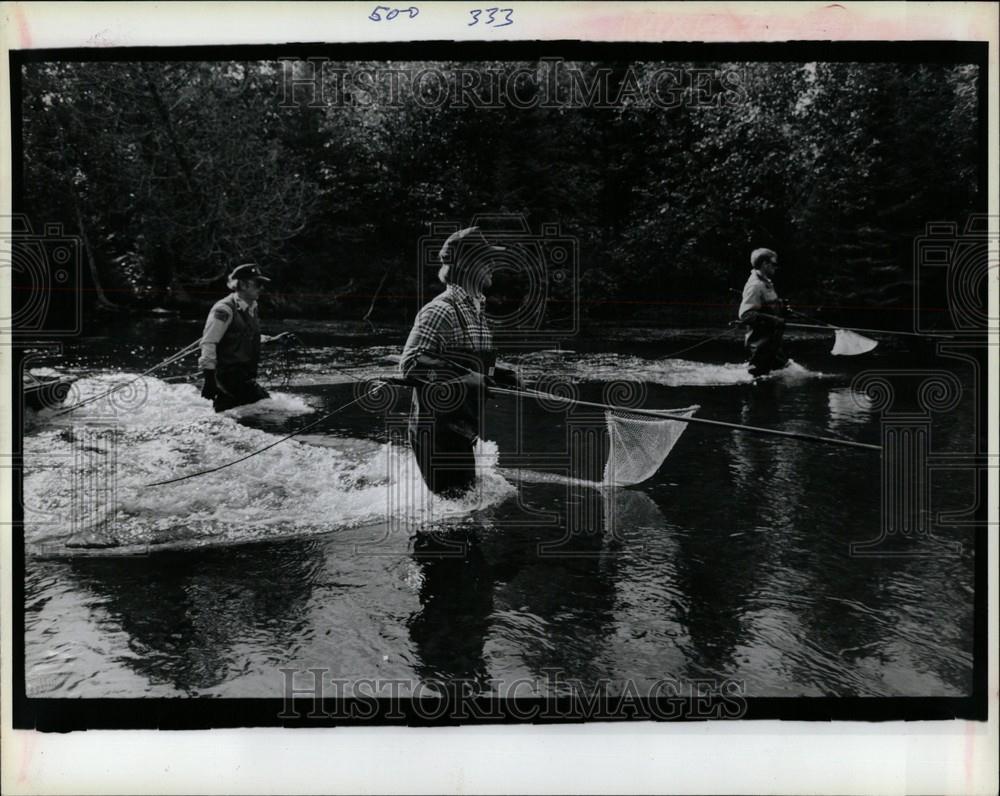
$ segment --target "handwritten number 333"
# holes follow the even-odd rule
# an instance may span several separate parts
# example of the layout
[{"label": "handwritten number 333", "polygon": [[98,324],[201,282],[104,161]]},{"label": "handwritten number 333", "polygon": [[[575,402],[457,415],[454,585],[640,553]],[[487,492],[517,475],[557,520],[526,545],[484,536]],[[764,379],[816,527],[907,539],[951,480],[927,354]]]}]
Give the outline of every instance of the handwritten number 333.
[{"label": "handwritten number 333", "polygon": [[[473,26],[479,23],[481,15],[484,11],[488,13],[488,17],[482,23],[488,26],[501,27],[513,24],[512,14],[514,9],[508,8],[503,9],[497,8],[487,8],[485,9],[471,9],[469,12],[472,17],[472,21],[468,23],[468,26]],[[502,21],[498,22],[495,21],[498,13],[505,15]]]}]

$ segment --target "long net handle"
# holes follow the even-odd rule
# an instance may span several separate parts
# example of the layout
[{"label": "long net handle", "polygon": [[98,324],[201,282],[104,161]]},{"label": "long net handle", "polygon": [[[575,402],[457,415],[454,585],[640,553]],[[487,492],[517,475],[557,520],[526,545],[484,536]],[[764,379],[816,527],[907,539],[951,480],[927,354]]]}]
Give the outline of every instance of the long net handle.
[{"label": "long net handle", "polygon": [[[824,322],[789,308],[790,314],[801,319],[808,321],[810,323],[786,322],[785,326],[791,328],[850,331],[859,333],[908,336],[935,339],[954,339],[954,333],[947,332],[933,333],[923,333],[893,330],[885,330],[855,327],[838,326]],[[775,321],[785,321],[782,317],[760,312],[758,316]]]},{"label": "long net handle", "polygon": [[819,325],[821,324],[790,322],[785,324],[788,328],[814,329],[827,331],[834,330],[850,331],[860,333],[868,334],[899,335],[935,339],[952,339],[953,335],[946,333],[920,333],[903,331],[883,330],[854,327],[839,327],[827,324]]},{"label": "long net handle", "polygon": [[645,415],[659,419],[673,419],[682,422],[721,427],[769,436],[775,436],[837,445],[848,447],[881,451],[881,446],[836,438],[797,432],[780,430],[683,415],[664,410],[651,410],[617,406],[568,398],[550,393],[534,390],[521,390],[491,387],[489,392],[516,396],[540,398],[562,402],[568,404],[634,414]]}]

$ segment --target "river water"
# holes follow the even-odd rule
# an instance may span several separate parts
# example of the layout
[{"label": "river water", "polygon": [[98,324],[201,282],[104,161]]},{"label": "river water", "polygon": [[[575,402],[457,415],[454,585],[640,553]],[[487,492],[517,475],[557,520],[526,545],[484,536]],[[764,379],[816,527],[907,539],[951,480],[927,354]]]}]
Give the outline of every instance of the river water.
[{"label": "river water", "polygon": [[[302,342],[288,383],[276,376],[270,400],[217,416],[183,375],[195,366],[188,360],[68,415],[28,413],[24,437],[26,581],[25,606],[26,679],[29,695],[69,697],[179,696],[278,697],[286,685],[280,669],[320,668],[345,681],[377,677],[417,685],[461,678],[486,695],[524,678],[550,694],[559,680],[642,690],[666,678],[736,680],[748,696],[958,696],[970,693],[972,674],[973,536],[968,527],[936,527],[931,537],[905,543],[893,556],[852,556],[850,544],[878,538],[882,511],[879,453],[690,425],[655,476],[635,487],[597,486],[606,450],[601,413],[500,396],[490,398],[479,488],[462,500],[431,500],[399,438],[409,400],[402,388],[368,397],[295,438],[237,465],[167,486],[146,485],[220,465],[263,447],[361,395],[357,381],[391,373],[406,330],[364,330],[355,325],[297,321],[278,326],[296,331]],[[673,359],[666,356],[703,338],[705,333],[620,330],[597,339],[575,339],[562,349],[511,354],[529,381],[585,399],[624,401],[654,409],[700,405],[697,417],[880,442],[880,413],[850,386],[858,370],[897,366],[901,352],[888,343],[863,358],[831,358],[826,335],[804,334],[788,342],[796,366],[754,385],[745,373],[735,332]],[[37,351],[26,367],[78,377],[66,404],[99,394],[198,338],[199,323],[169,320],[134,322],[65,344],[61,353]],[[975,385],[959,360],[938,359],[963,385],[957,407],[933,416],[933,451],[961,453],[973,448]],[[930,514],[974,506],[974,479],[963,471],[942,471],[932,479]]]}]

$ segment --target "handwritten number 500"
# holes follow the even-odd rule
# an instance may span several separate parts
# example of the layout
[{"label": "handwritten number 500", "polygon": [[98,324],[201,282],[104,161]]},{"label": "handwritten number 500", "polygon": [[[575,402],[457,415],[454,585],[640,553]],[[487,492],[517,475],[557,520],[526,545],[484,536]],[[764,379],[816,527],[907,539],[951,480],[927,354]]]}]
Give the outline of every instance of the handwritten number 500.
[{"label": "handwritten number 500", "polygon": [[[496,27],[504,27],[513,24],[512,14],[514,9],[508,8],[503,9],[494,7],[483,9],[470,9],[469,13],[472,17],[472,21],[468,23],[468,26],[473,26],[479,23],[481,15],[484,11],[488,13],[488,17],[482,21],[484,25]],[[498,22],[495,20],[498,13],[504,15],[503,20]]]},{"label": "handwritten number 500", "polygon": [[[400,8],[392,8],[384,6],[376,6],[369,16],[370,20],[378,22],[383,20],[390,21],[396,18],[400,13],[407,14],[410,19],[415,18],[419,13],[418,7]],[[380,12],[387,12],[383,18],[380,14]]]}]

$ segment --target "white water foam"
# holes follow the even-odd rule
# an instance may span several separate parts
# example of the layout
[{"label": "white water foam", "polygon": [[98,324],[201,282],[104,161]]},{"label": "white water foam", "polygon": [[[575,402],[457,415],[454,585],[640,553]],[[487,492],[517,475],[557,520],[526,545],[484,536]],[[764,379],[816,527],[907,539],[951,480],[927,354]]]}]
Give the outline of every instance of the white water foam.
[{"label": "white water foam", "polygon": [[819,371],[811,371],[790,358],[788,363],[784,368],[773,371],[765,376],[757,378],[762,379],[779,380],[787,382],[794,382],[815,379],[831,378],[833,374],[829,374]]},{"label": "white water foam", "polygon": [[[353,439],[343,446],[317,446],[293,439],[231,467],[176,483],[152,487],[147,484],[223,465],[277,441],[281,436],[237,423],[252,414],[299,413],[315,411],[297,396],[277,394],[259,403],[216,415],[192,385],[170,385],[155,379],[145,379],[145,400],[112,416],[105,398],[62,418],[55,418],[24,439],[25,535],[29,554],[60,555],[100,551],[110,554],[140,553],[150,549],[191,548],[315,534],[368,525],[410,526],[468,513],[503,500],[516,489],[496,470],[497,445],[483,442],[477,450],[480,488],[457,500],[444,500],[428,493],[409,449]],[[97,395],[121,381],[121,377],[84,379],[79,396]]]},{"label": "white water foam", "polygon": [[35,367],[37,368],[32,368],[27,372],[31,375],[40,378],[50,378],[62,376],[63,374],[56,370],[50,367]]}]

